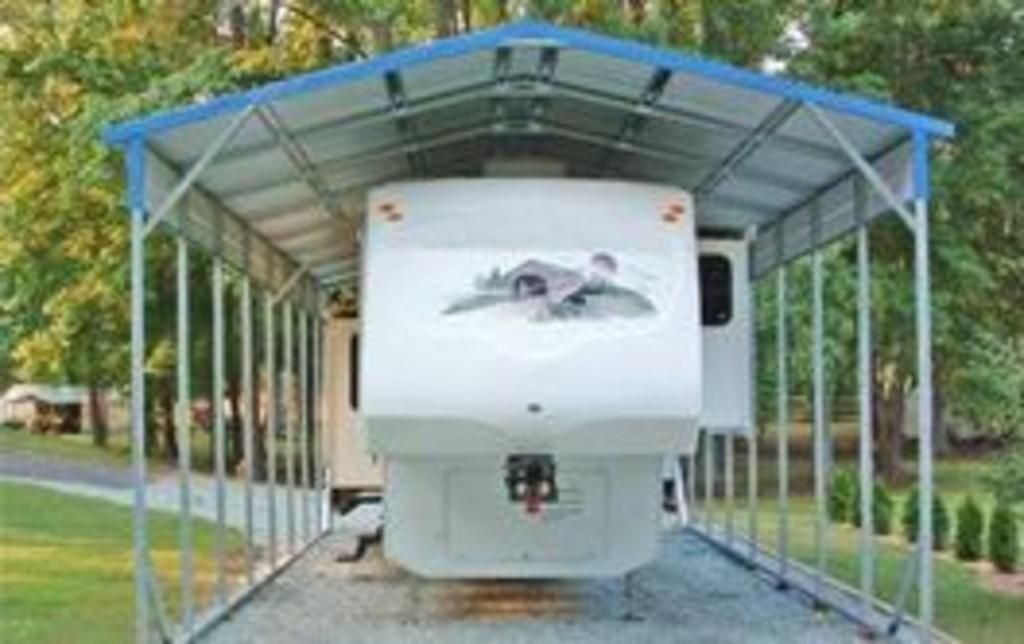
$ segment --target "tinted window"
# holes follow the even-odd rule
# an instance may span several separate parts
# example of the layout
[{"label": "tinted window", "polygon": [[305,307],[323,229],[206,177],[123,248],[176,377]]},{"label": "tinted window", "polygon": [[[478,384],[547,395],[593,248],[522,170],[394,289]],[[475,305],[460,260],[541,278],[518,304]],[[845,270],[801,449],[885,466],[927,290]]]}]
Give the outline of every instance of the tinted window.
[{"label": "tinted window", "polygon": [[721,255],[701,255],[699,259],[699,266],[702,310],[702,325],[707,326],[721,326],[726,324],[731,320],[733,311],[732,298],[732,276],[731,265],[728,259]]}]

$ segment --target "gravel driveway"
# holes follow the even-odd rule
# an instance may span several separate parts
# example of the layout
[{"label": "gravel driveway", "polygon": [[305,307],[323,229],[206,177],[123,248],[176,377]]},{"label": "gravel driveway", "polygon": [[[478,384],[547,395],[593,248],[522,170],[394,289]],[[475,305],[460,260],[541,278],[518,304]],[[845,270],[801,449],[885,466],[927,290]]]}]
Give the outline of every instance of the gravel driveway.
[{"label": "gravel driveway", "polygon": [[836,615],[818,615],[792,596],[775,591],[769,583],[721,556],[696,536],[673,531],[664,538],[659,559],[635,574],[631,601],[626,598],[622,579],[569,582],[477,581],[434,581],[417,578],[385,562],[375,546],[361,562],[339,563],[336,555],[350,550],[351,544],[344,534],[333,535],[321,542],[204,639],[207,644],[283,642],[364,642],[376,644],[415,642],[468,642],[540,644],[546,642],[763,642],[810,643],[859,641],[855,627]]}]

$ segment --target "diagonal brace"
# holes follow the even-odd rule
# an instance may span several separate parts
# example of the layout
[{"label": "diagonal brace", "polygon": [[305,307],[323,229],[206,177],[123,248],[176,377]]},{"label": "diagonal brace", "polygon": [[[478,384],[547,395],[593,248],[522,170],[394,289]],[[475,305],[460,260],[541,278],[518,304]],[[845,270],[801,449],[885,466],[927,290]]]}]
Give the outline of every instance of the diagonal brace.
[{"label": "diagonal brace", "polygon": [[303,179],[316,196],[323,215],[328,218],[333,218],[337,216],[337,212],[331,206],[330,194],[318,177],[314,165],[298,141],[285,125],[275,110],[268,105],[257,108],[256,114],[280,145],[302,180]]},{"label": "diagonal brace", "polygon": [[900,217],[908,228],[912,231],[916,230],[915,218],[909,211],[871,164],[867,161],[859,151],[825,114],[819,107],[812,103],[805,101],[804,106],[823,130],[831,137],[854,164],[858,170],[875,190]]},{"label": "diagonal brace", "polygon": [[245,124],[256,108],[250,105],[241,112],[228,126],[224,128],[205,150],[202,155],[189,169],[184,176],[165,198],[153,215],[146,223],[143,231],[143,237],[147,236],[175,207],[198,179],[201,174],[215,159],[220,152],[230,143]]},{"label": "diagonal brace", "polygon": [[[672,72],[666,68],[658,67],[652,75],[640,96],[636,99],[629,112],[623,120],[615,139],[614,148],[622,149],[630,144],[631,140],[639,136],[647,124],[652,106],[659,100],[672,76]],[[601,161],[602,174],[607,173],[613,157],[613,150],[609,150]]]},{"label": "diagonal brace", "polygon": [[762,121],[748,137],[744,138],[722,163],[713,170],[695,191],[698,196],[705,197],[714,192],[718,187],[732,176],[735,171],[780,129],[799,108],[800,104],[796,102],[783,101]]},{"label": "diagonal brace", "polygon": [[308,273],[309,268],[305,263],[294,271],[284,282],[271,299],[271,305],[276,305],[290,293],[301,278]]}]

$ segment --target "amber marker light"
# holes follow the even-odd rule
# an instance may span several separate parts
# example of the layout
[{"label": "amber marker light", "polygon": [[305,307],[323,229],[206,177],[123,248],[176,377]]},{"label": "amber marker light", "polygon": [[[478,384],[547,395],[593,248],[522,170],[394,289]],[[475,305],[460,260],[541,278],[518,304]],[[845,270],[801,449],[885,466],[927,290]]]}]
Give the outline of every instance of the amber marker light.
[{"label": "amber marker light", "polygon": [[393,222],[401,221],[403,217],[402,213],[398,210],[396,205],[392,202],[381,202],[377,208],[380,214],[384,217],[386,221]]},{"label": "amber marker light", "polygon": [[662,213],[662,220],[669,223],[677,223],[681,221],[685,212],[684,206],[680,203],[676,202],[668,203]]}]

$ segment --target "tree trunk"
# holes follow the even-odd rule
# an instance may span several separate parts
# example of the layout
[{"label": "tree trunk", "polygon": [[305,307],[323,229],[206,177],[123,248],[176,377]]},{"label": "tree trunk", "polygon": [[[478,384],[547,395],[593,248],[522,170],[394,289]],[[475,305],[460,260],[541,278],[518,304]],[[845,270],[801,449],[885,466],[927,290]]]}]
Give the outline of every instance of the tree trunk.
[{"label": "tree trunk", "polygon": [[899,482],[904,474],[902,461],[904,397],[902,392],[896,391],[885,392],[877,391],[875,398],[875,423],[878,433],[877,452],[877,460],[881,475],[885,481],[891,484]]},{"label": "tree trunk", "polygon": [[230,9],[228,20],[232,43],[235,48],[241,48],[245,46],[247,34],[246,33],[246,16],[244,8],[239,4],[237,4]]},{"label": "tree trunk", "polygon": [[99,447],[106,447],[108,443],[108,428],[106,423],[106,419],[100,398],[100,391],[97,383],[90,383],[89,388],[89,414],[93,444]]},{"label": "tree trunk", "polygon": [[271,0],[269,8],[268,21],[267,41],[269,45],[275,44],[277,39],[278,31],[279,16],[281,12],[281,0]]},{"label": "tree trunk", "polygon": [[643,22],[645,18],[646,8],[646,2],[643,0],[627,0],[627,11],[631,22],[636,26],[640,26]]},{"label": "tree trunk", "polygon": [[952,451],[951,428],[945,416],[946,409],[944,385],[942,375],[941,363],[937,362],[934,369],[932,410],[933,420],[933,444],[936,455],[949,455]]},{"label": "tree trunk", "polygon": [[878,464],[880,473],[883,479],[890,484],[898,482],[903,474],[902,456],[903,442],[903,426],[905,402],[905,392],[899,384],[899,378],[882,376],[883,367],[876,356],[872,358],[873,422],[876,440],[876,449],[875,460]]},{"label": "tree trunk", "polygon": [[[154,402],[154,396],[151,394],[144,396],[143,404],[143,428],[145,439],[144,452],[147,457],[153,456],[156,452],[158,447],[157,442],[156,421],[154,411],[155,407]],[[151,391],[149,388],[153,386],[153,379],[146,377],[145,382],[146,392]],[[135,440],[134,434],[131,441]]]},{"label": "tree trunk", "polygon": [[174,396],[170,378],[160,378],[158,402],[162,419],[161,427],[163,436],[164,455],[171,464],[176,462],[179,454],[177,437],[176,433],[177,429],[174,419]]},{"label": "tree trunk", "polygon": [[227,426],[229,442],[228,465],[228,471],[234,474],[244,457],[243,434],[240,398],[240,387],[237,381],[233,381],[228,384],[227,393],[231,419]]},{"label": "tree trunk", "polygon": [[435,0],[435,16],[436,24],[435,28],[437,37],[442,38],[453,35],[456,31],[456,9],[455,0]]}]

